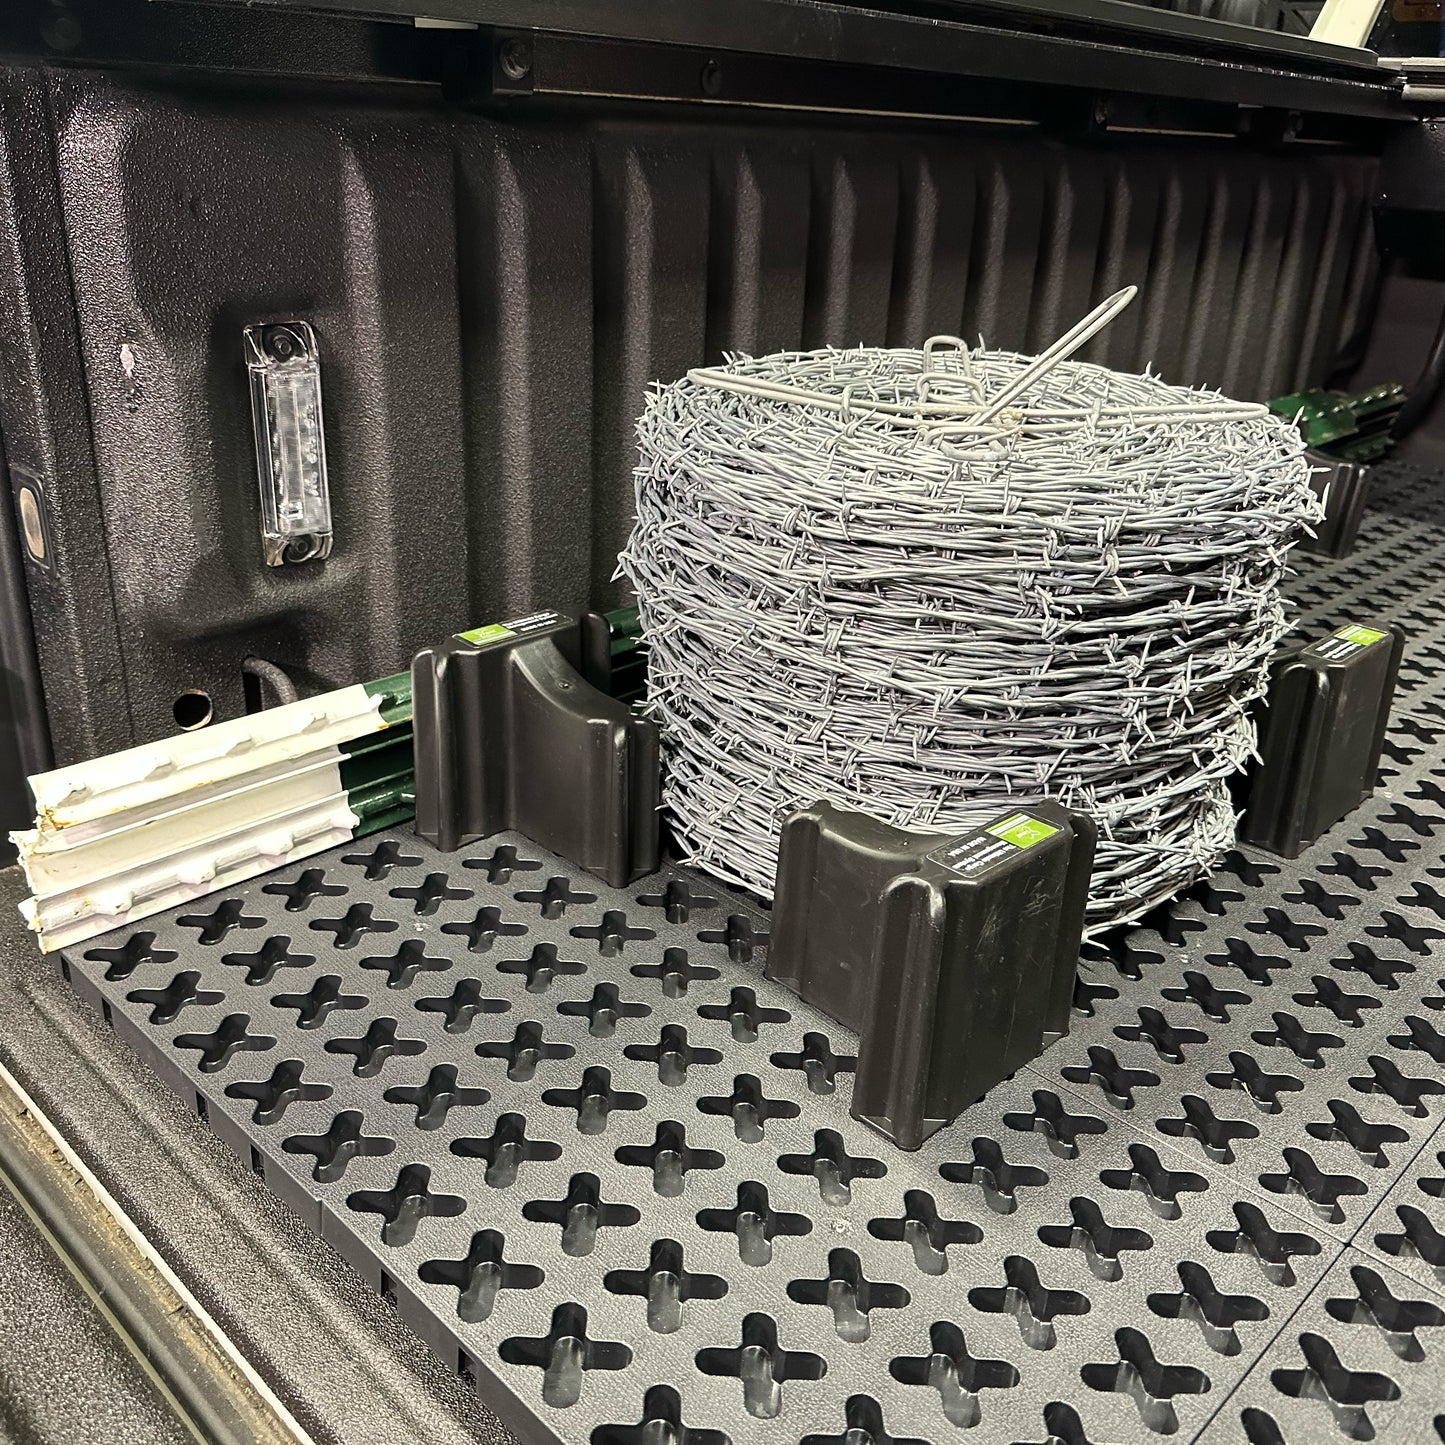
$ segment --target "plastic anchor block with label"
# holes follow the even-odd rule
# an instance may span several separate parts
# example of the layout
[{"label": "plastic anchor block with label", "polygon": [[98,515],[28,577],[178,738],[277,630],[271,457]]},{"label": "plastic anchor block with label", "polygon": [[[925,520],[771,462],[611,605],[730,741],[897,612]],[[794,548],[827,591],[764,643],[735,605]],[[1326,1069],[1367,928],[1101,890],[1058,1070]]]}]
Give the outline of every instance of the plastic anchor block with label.
[{"label": "plastic anchor block with label", "polygon": [[1313,535],[1303,535],[1295,545],[1299,551],[1316,553],[1332,559],[1349,557],[1358,536],[1368,495],[1370,469],[1365,464],[1309,449],[1305,456],[1312,468],[1311,485],[1325,505],[1325,516],[1314,528]]},{"label": "plastic anchor block with label", "polygon": [[860,1047],[851,1113],[906,1149],[914,1149],[1002,1079],[1066,1034],[1096,835],[1091,819],[1046,802],[1010,812],[965,835],[916,834],[822,802],[793,814],[783,825],[768,974],[860,1035]]},{"label": "plastic anchor block with label", "polygon": [[1240,840],[1292,859],[1372,794],[1404,644],[1404,629],[1389,623],[1343,625],[1326,637],[1277,659],[1272,668],[1260,741],[1260,759],[1246,779],[1244,815],[1239,830]]},{"label": "plastic anchor block with label", "polygon": [[419,653],[413,663],[417,833],[447,852],[475,839],[513,829],[617,887],[656,870],[659,863],[659,766],[657,728],[587,682],[575,668],[577,628],[573,618],[547,610],[458,635]]}]

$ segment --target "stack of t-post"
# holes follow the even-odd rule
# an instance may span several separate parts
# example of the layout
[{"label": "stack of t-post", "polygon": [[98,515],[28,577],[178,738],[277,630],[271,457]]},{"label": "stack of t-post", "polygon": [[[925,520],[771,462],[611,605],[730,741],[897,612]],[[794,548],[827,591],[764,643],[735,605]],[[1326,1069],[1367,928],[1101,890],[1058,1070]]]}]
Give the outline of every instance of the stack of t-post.
[{"label": "stack of t-post", "polygon": [[12,834],[32,894],[21,909],[46,952],[73,944],[412,817],[414,792],[410,675],[405,673],[334,691],[40,775],[30,780],[37,808],[35,828]]}]

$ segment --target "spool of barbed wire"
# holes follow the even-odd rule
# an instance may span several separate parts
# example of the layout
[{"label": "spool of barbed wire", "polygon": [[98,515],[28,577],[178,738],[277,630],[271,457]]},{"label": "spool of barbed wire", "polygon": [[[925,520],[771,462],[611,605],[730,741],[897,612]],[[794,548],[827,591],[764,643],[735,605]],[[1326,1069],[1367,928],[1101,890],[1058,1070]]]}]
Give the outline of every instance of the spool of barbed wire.
[{"label": "spool of barbed wire", "polygon": [[1227,782],[1254,747],[1250,707],[1263,691],[1269,658],[1288,625],[1280,588],[1288,546],[1319,515],[1298,430],[1262,407],[1062,358],[1123,303],[1116,297],[1039,358],[968,348],[955,338],[935,338],[922,349],[853,349],[736,358],[653,390],[638,425],[637,520],[619,567],[636,592],[649,653],[649,707],[663,731],[666,804],[689,860],[707,872],[771,896],[781,818],[819,798],[921,831],[965,831],[1008,807],[1048,797],[1094,816],[1101,834],[1087,918],[1091,930],[1135,917],[1204,873],[1235,835]]}]

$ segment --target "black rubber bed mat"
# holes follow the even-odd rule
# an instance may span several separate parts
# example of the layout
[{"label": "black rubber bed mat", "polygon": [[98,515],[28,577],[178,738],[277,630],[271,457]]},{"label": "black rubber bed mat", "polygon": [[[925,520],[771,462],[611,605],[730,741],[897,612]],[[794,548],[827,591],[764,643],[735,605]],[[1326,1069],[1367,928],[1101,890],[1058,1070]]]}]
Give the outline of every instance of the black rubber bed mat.
[{"label": "black rubber bed mat", "polygon": [[978,1440],[1030,1444],[1154,1440],[1445,1440],[1445,645],[1441,509],[1412,472],[1381,469],[1384,491],[1353,557],[1340,564],[1303,559],[1294,592],[1312,628],[1399,619],[1410,634],[1378,795],[1293,864],[1243,849],[1181,900],[1085,953],[1072,1035],[910,1155],[848,1117],[853,1038],[761,975],[768,917],[743,897],[678,870],[614,891],[513,835],[443,856],[406,834],[367,840],[64,954],[60,964],[78,995],[309,1224],[397,1306],[401,1317],[524,1438],[615,1445]]}]

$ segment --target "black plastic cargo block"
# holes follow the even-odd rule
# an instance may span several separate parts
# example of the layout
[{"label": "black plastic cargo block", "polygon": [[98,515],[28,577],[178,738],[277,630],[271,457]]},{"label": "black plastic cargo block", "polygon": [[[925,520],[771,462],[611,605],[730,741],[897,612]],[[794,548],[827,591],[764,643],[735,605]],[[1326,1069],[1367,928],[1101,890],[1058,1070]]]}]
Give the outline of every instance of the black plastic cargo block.
[{"label": "black plastic cargo block", "polygon": [[1343,459],[1310,448],[1305,456],[1314,470],[1310,481],[1316,492],[1325,498],[1326,516],[1316,527],[1314,537],[1302,536],[1296,545],[1299,551],[1316,553],[1334,559],[1343,559],[1351,553],[1358,535],[1368,494],[1370,468],[1364,464]]},{"label": "black plastic cargo block", "polygon": [[659,775],[657,730],[652,722],[634,717],[627,705],[590,686],[573,666],[577,639],[576,621],[553,611],[462,633],[416,655],[412,668],[416,762],[416,832],[446,852],[478,838],[513,829],[617,887],[656,870],[659,862]]},{"label": "black plastic cargo block", "polygon": [[646,650],[641,640],[641,625],[637,607],[629,607],[605,613],[591,611],[583,614],[578,621],[579,668],[586,680],[608,695],[630,703],[641,698],[646,690]]},{"label": "black plastic cargo block", "polygon": [[915,1149],[992,1086],[1066,1033],[1096,834],[1091,820],[1048,802],[1013,811],[963,836],[909,834],[861,814],[819,803],[790,817],[783,827],[768,974],[861,1036],[852,1113],[906,1149]]},{"label": "black plastic cargo block", "polygon": [[1275,661],[1260,738],[1260,761],[1249,774],[1240,839],[1292,859],[1372,794],[1404,644],[1404,632],[1397,624],[1352,624]]}]

